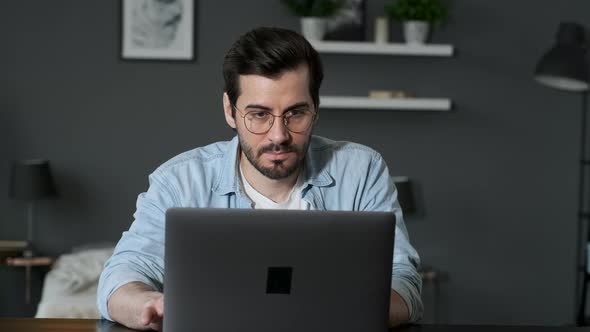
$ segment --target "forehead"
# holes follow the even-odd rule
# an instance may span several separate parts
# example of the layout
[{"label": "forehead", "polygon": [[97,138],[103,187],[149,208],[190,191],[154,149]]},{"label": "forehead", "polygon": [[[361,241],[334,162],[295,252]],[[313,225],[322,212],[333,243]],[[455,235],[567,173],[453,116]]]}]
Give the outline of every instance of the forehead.
[{"label": "forehead", "polygon": [[309,94],[309,73],[306,65],[299,65],[296,69],[283,71],[279,75],[272,77],[268,77],[260,75],[240,75],[239,81],[240,87],[240,95],[237,99],[246,99],[248,102],[253,101],[259,102],[296,99],[299,101],[306,101],[311,98]]}]

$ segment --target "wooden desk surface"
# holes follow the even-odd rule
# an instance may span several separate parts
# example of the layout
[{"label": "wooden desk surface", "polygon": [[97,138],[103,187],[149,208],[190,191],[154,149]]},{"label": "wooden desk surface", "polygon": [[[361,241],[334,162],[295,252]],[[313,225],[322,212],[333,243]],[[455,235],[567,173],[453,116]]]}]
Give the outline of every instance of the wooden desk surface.
[{"label": "wooden desk surface", "polygon": [[[0,331],[21,332],[34,332],[38,331],[47,332],[125,332],[134,331],[117,324],[104,320],[82,319],[44,319],[22,318],[0,318]],[[526,326],[493,326],[471,325],[457,326],[459,325],[413,325],[390,330],[398,332],[471,332],[475,331],[482,332],[501,332],[505,331],[514,332],[590,332],[590,327],[548,327]]]},{"label": "wooden desk surface", "polygon": [[23,318],[0,318],[0,331],[23,332],[35,332],[37,331],[48,332],[117,332],[134,331],[117,324],[115,324],[105,320],[85,319],[45,319]]}]

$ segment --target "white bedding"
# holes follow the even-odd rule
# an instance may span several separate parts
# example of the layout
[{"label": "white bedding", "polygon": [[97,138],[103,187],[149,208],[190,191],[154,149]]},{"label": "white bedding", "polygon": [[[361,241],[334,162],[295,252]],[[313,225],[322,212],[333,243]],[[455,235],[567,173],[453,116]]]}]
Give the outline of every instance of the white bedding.
[{"label": "white bedding", "polygon": [[99,319],[100,315],[96,306],[96,291],[99,277],[105,262],[113,254],[113,247],[108,248],[84,250],[76,253],[63,255],[59,257],[45,278],[41,299],[37,309],[36,318],[90,318]]}]

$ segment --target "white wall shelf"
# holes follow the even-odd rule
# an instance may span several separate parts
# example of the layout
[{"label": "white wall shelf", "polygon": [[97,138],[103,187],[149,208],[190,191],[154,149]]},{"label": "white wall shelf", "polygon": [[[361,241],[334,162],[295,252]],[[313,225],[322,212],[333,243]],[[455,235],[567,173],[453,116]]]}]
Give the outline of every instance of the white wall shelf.
[{"label": "white wall shelf", "polygon": [[411,111],[450,111],[452,106],[451,100],[442,98],[396,98],[386,99],[363,97],[337,96],[320,96],[320,109],[357,109],[361,110],[366,109],[394,110]]},{"label": "white wall shelf", "polygon": [[374,54],[391,55],[414,56],[430,56],[449,57],[453,55],[454,49],[453,45],[441,44],[416,44],[394,43],[353,42],[321,41],[309,41],[318,52],[323,53],[359,54]]}]

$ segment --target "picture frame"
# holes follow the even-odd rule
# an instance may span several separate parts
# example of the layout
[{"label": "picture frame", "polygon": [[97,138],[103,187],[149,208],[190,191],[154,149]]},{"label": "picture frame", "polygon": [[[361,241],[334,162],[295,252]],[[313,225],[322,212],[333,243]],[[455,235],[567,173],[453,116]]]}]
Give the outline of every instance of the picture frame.
[{"label": "picture frame", "polygon": [[344,0],[343,6],[337,14],[328,19],[326,32],[323,39],[325,40],[342,41],[366,41],[366,16],[367,0]]},{"label": "picture frame", "polygon": [[195,61],[195,26],[196,0],[121,0],[120,28],[120,57],[124,60],[186,61]]}]

